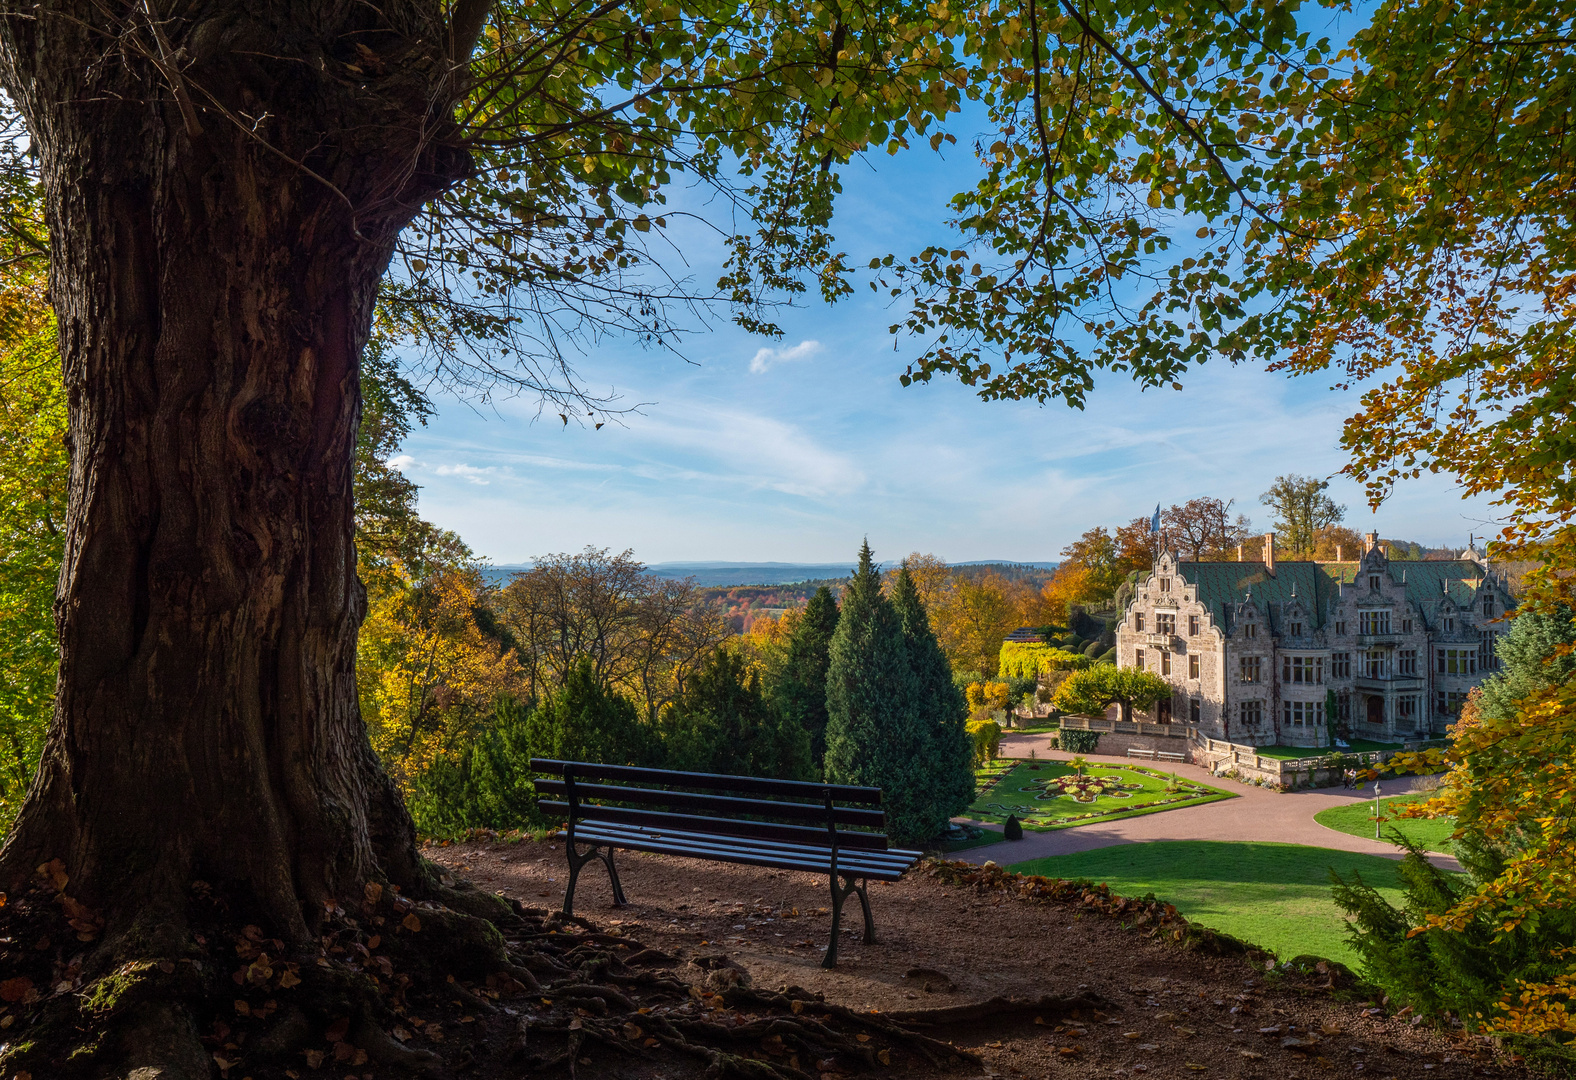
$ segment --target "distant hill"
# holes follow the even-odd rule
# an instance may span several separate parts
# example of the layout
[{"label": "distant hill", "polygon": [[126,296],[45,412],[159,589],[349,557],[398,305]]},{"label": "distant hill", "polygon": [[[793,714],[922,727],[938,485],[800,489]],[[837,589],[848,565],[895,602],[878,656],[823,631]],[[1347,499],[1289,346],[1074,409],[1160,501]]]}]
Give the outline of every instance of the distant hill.
[{"label": "distant hill", "polygon": [[[821,564],[801,564],[777,562],[735,562],[676,561],[649,565],[646,571],[654,576],[676,579],[693,577],[698,585],[709,588],[730,588],[744,586],[776,586],[806,582],[844,579],[853,572],[853,563]],[[953,564],[960,568],[997,568],[1011,577],[1018,576],[1010,571],[1047,571],[1055,568],[1055,562],[1016,563],[1005,561],[977,561]],[[488,567],[485,574],[496,585],[506,584],[515,574],[525,572],[531,568],[529,564],[507,564]]]}]

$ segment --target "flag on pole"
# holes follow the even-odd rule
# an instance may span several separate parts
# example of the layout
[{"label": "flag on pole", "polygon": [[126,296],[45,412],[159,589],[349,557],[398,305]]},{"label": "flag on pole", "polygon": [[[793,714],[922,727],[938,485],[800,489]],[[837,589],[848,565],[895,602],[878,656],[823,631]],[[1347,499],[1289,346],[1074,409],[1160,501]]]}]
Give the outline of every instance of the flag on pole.
[{"label": "flag on pole", "polygon": [[1161,512],[1159,503],[1158,502],[1150,524],[1150,533],[1158,533],[1160,529]]}]

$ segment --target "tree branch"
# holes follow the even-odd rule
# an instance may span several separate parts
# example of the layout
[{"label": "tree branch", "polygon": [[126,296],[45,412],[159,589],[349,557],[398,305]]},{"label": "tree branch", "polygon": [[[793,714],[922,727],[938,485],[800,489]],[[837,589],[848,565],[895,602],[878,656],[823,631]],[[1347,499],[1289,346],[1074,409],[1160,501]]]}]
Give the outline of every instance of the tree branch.
[{"label": "tree branch", "polygon": [[456,64],[466,64],[479,40],[492,4],[492,0],[456,0],[451,18],[450,36],[450,60]]}]

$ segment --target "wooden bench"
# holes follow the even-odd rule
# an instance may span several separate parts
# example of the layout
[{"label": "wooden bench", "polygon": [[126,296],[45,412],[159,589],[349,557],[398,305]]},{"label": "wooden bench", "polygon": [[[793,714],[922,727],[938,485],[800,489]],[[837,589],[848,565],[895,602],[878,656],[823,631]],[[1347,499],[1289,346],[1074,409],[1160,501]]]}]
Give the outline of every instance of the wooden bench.
[{"label": "wooden bench", "polygon": [[1186,754],[1178,752],[1129,748],[1126,755],[1130,758],[1135,758],[1182,763],[1186,763]]},{"label": "wooden bench", "polygon": [[828,874],[832,900],[830,941],[822,967],[835,967],[843,902],[857,892],[863,912],[867,945],[876,942],[867,889],[868,879],[894,881],[921,856],[921,852],[888,848],[879,789],[532,758],[530,767],[553,778],[535,780],[541,811],[551,817],[562,815],[569,872],[562,912],[572,914],[575,885],[581,868],[594,857],[602,860],[608,870],[615,906],[626,902],[613,860],[614,849],[620,848],[747,865]]}]

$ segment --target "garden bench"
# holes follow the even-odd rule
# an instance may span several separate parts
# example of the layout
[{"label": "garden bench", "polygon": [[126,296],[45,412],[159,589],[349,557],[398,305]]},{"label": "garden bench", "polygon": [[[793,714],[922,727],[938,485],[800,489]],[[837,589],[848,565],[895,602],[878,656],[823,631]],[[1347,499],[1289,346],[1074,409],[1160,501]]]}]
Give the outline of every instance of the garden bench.
[{"label": "garden bench", "polygon": [[1164,761],[1182,763],[1186,763],[1186,754],[1181,752],[1129,748],[1126,755],[1130,758],[1140,758],[1148,760]]},{"label": "garden bench", "polygon": [[843,902],[857,892],[863,912],[865,944],[876,942],[866,884],[870,879],[894,881],[921,856],[921,852],[888,848],[880,789],[533,758],[531,768],[552,778],[535,780],[540,810],[551,816],[562,815],[569,872],[563,906],[564,915],[572,914],[574,890],[580,869],[593,858],[602,859],[608,871],[616,907],[626,903],[612,856],[617,848],[771,868],[828,874],[832,899],[830,940],[822,967],[835,967]]}]

